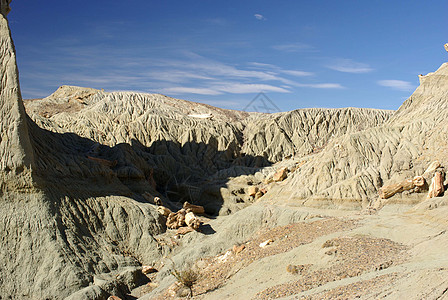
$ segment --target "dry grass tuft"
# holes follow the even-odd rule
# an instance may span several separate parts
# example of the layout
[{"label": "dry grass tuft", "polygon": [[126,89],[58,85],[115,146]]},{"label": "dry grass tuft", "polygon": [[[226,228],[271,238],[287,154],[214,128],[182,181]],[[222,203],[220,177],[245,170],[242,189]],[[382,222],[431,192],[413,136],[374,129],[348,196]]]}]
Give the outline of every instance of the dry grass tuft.
[{"label": "dry grass tuft", "polygon": [[189,267],[182,271],[178,271],[173,262],[173,267],[171,272],[173,276],[175,276],[178,281],[184,286],[188,288],[190,292],[190,297],[193,297],[193,287],[195,283],[199,280],[199,272],[198,272],[191,267]]}]

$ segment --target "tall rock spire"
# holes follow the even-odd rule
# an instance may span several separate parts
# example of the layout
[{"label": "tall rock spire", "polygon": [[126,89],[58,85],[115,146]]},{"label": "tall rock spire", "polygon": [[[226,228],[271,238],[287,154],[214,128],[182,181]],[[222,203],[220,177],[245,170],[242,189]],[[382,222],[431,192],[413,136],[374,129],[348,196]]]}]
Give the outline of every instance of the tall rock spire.
[{"label": "tall rock spire", "polygon": [[[0,0],[0,7],[1,11],[0,18],[0,169],[2,184],[4,187],[5,181],[10,181],[16,178],[23,181],[23,178],[15,177],[20,174],[30,173],[34,158],[33,150],[29,134],[28,126],[29,122],[24,107],[20,90],[18,70],[16,60],[15,50],[6,16],[10,9],[9,6],[10,0]],[[24,181],[20,186],[27,185]],[[5,185],[9,186],[10,182]],[[17,183],[13,185],[17,186]]]}]

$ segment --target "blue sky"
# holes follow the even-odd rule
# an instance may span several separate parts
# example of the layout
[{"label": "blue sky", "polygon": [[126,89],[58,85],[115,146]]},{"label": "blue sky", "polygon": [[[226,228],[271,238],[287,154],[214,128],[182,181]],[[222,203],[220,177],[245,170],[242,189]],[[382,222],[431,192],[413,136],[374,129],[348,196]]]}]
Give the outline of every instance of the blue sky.
[{"label": "blue sky", "polygon": [[263,1],[165,0],[92,1],[83,3],[78,1],[12,1],[12,12],[8,15],[16,47],[23,98],[39,98],[49,95],[61,85],[75,85],[115,91],[129,90],[164,94],[172,97],[200,102],[231,109],[243,109],[261,90],[283,111],[309,107],[367,107],[389,109],[397,109],[418,85],[418,75],[434,71],[444,62],[448,61],[448,54],[442,47],[448,40],[448,2],[444,0],[422,1],[359,1],[318,1]]}]

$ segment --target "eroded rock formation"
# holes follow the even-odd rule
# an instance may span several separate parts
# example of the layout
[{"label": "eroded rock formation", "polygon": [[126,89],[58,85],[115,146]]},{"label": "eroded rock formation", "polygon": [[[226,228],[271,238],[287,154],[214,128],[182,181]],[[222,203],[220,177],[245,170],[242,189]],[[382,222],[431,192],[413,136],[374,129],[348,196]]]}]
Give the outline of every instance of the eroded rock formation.
[{"label": "eroded rock formation", "polygon": [[7,1],[2,1],[1,4],[2,15],[0,15],[0,59],[1,63],[0,68],[1,75],[0,82],[1,86],[0,93],[0,116],[1,120],[0,127],[0,176],[2,179],[0,185],[2,191],[13,190],[22,190],[26,191],[32,187],[31,171],[34,161],[34,153],[29,136],[28,121],[21,97],[14,46],[9,29],[7,20],[5,17],[7,9],[9,6]]},{"label": "eroded rock formation", "polygon": [[0,133],[0,210],[2,214],[0,221],[0,230],[2,237],[0,248],[1,273],[0,286],[1,297],[16,299],[62,299],[86,287],[90,291],[80,292],[74,297],[79,300],[83,293],[107,296],[118,288],[125,286],[112,276],[101,287],[93,285],[95,277],[105,273],[118,275],[126,268],[136,268],[144,261],[149,262],[160,257],[160,252],[152,235],[165,230],[153,205],[135,201],[122,195],[132,195],[129,189],[118,180],[111,177],[110,166],[105,166],[101,160],[87,159],[87,153],[96,143],[70,133],[65,135],[49,132],[38,127],[26,114],[21,97],[15,53],[6,17],[9,1],[2,1],[0,20],[0,85]]},{"label": "eroded rock formation", "polygon": [[[203,205],[209,214],[219,214],[234,211],[250,204],[249,201],[230,200],[224,183],[231,177],[253,174],[261,168],[280,161],[286,156],[300,157],[319,152],[334,138],[349,132],[355,132],[382,124],[392,115],[391,111],[349,108],[341,109],[305,109],[271,115],[225,110],[160,95],[125,92],[108,93],[103,91],[75,87],[63,86],[50,96],[42,100],[26,101],[27,110],[35,122],[40,126],[53,132],[64,133],[72,132],[98,143],[94,157],[119,162],[112,170],[122,182],[153,177],[158,189],[172,200]],[[212,118],[196,118],[191,115],[212,115]],[[85,105],[73,100],[81,98]],[[132,163],[126,158],[132,158]]]},{"label": "eroded rock formation", "polygon": [[[1,0],[0,29],[1,86],[0,95],[1,132],[0,151],[0,210],[5,215],[0,220],[0,232],[5,233],[0,246],[0,293],[15,299],[53,299],[70,298],[120,296],[120,288],[132,288],[132,281],[116,281],[126,274],[136,274],[140,265],[149,265],[163,257],[165,248],[153,237],[167,230],[164,215],[169,218],[168,227],[177,228],[186,222],[194,229],[199,229],[200,219],[183,209],[173,214],[169,208],[153,205],[155,197],[163,197],[163,204],[177,211],[169,199],[183,203],[187,200],[204,209],[204,213],[218,214],[229,207],[230,201],[241,202],[249,182],[262,187],[251,197],[317,205],[333,205],[347,203],[357,206],[365,205],[375,198],[380,188],[422,174],[430,161],[448,162],[445,151],[448,130],[444,122],[448,113],[447,64],[442,65],[436,72],[427,75],[418,89],[396,112],[366,109],[306,109],[270,115],[231,111],[158,95],[119,92],[109,93],[99,90],[64,86],[47,98],[26,103],[31,119],[26,115],[21,97],[14,49],[6,17],[10,1]],[[264,179],[274,175],[273,163],[284,162],[287,156],[293,164],[287,176],[266,188],[261,185]],[[442,178],[438,178],[436,190],[443,186]],[[155,195],[150,202],[143,195]]]},{"label": "eroded rock formation", "polygon": [[[435,160],[442,161],[448,161],[445,149],[448,131],[444,121],[448,118],[448,64],[444,63],[436,72],[427,75],[426,79],[392,116],[384,125],[370,128],[354,133],[349,133],[335,138],[319,153],[308,159],[305,164],[292,174],[286,185],[273,187],[266,195],[274,195],[278,198],[311,205],[350,206],[365,206],[377,199],[378,191],[382,186],[396,183],[422,174],[428,165]],[[417,195],[397,194],[394,201],[406,200],[411,201],[422,201],[422,196]]]}]

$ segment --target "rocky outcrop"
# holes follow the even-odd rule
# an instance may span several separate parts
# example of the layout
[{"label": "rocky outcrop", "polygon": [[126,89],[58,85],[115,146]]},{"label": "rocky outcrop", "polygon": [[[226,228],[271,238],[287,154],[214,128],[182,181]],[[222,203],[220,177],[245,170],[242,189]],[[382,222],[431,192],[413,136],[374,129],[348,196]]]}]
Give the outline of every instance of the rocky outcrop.
[{"label": "rocky outcrop", "polygon": [[[348,132],[355,132],[382,124],[391,116],[391,111],[349,108],[341,109],[306,109],[272,115],[266,114],[240,112],[221,109],[155,94],[141,94],[129,92],[107,92],[84,88],[63,86],[50,96],[41,100],[26,101],[27,110],[35,122],[49,131],[61,133],[73,132],[82,137],[98,142],[95,155],[88,155],[93,159],[97,158],[118,163],[111,169],[122,182],[147,178],[152,171],[157,189],[172,200],[182,202],[187,201],[205,206],[209,214],[225,213],[247,206],[251,202],[236,203],[228,188],[225,184],[229,178],[252,174],[262,168],[282,160],[286,156],[300,157],[319,152],[333,139]],[[197,119],[197,115],[210,117]],[[83,105],[74,99],[82,100]]]},{"label": "rocky outcrop", "polygon": [[301,109],[289,112],[269,115],[254,116],[247,124],[244,133],[244,143],[241,151],[247,154],[266,157],[269,161],[276,162],[280,161],[284,158],[293,156],[300,157],[310,154],[320,152],[334,137],[344,135],[342,134],[356,132],[383,124],[392,115],[392,111],[356,108],[330,109],[313,108],[311,109]]},{"label": "rocky outcrop", "polygon": [[0,79],[1,88],[0,91],[0,119],[1,117],[0,129],[1,134],[0,141],[0,178],[2,178],[0,185],[2,191],[20,190],[27,191],[32,187],[31,171],[34,161],[34,152],[30,141],[28,125],[28,118],[26,115],[22,100],[19,86],[18,71],[16,62],[14,45],[12,41],[7,21],[4,12],[8,6],[7,2],[2,2],[1,7],[3,13],[0,17],[0,43],[2,46],[0,50],[0,60],[1,62],[0,71],[2,75]]},{"label": "rocky outcrop", "polygon": [[[1,131],[0,152],[0,201],[2,242],[0,246],[0,294],[16,299],[60,299],[68,296],[72,298],[120,296],[134,285],[131,280],[119,281],[122,274],[134,273],[140,265],[152,264],[170,251],[154,237],[167,229],[164,216],[178,210],[184,201],[203,206],[204,213],[215,214],[248,206],[254,199],[272,199],[319,204],[354,203],[358,206],[375,198],[380,187],[422,174],[430,161],[447,161],[444,150],[448,134],[446,127],[447,65],[443,65],[437,72],[426,76],[422,84],[392,117],[393,112],[367,109],[306,109],[272,115],[231,111],[159,95],[119,92],[108,93],[101,90],[64,86],[47,98],[25,102],[31,119],[26,115],[21,97],[14,49],[6,18],[9,1],[2,1],[0,20],[1,89],[0,94]],[[192,228],[199,229],[200,219],[185,211],[171,218],[174,223],[187,220]],[[284,168],[279,180],[267,188],[261,184],[265,178],[272,177],[278,168]],[[252,197],[244,197],[248,184],[261,187]],[[288,164],[288,157],[295,166],[270,167],[273,163]],[[154,198],[158,196],[166,207],[156,207]],[[233,236],[239,225],[225,233]],[[210,252],[211,246],[199,253]],[[242,225],[247,220],[242,213]]]},{"label": "rocky outcrop", "polygon": [[[378,190],[384,185],[392,184],[422,174],[428,165],[433,161],[447,161],[448,157],[445,150],[448,131],[443,121],[447,119],[448,73],[448,64],[444,63],[436,72],[429,74],[425,80],[412,95],[388,121],[382,126],[375,127],[354,133],[345,134],[332,140],[322,152],[306,159],[306,163],[295,171],[288,180],[287,184],[273,188],[268,193],[286,201],[305,203],[309,205],[352,206],[360,207],[369,205],[378,198]],[[394,196],[392,201],[420,201],[424,199],[424,194],[415,194],[409,195],[404,193]]]},{"label": "rocky outcrop", "polygon": [[131,197],[139,199],[129,188],[111,174],[111,167],[87,158],[86,153],[95,146],[95,142],[70,134],[58,134],[41,129],[26,115],[21,96],[14,47],[6,18],[8,2],[2,1],[0,20],[0,85],[0,112],[1,116],[0,131],[0,209],[1,213],[0,224],[1,239],[0,252],[0,294],[6,299],[62,299],[81,289],[92,285],[91,292],[107,296],[118,288],[130,288],[113,277],[103,286],[94,285],[94,277],[104,273],[119,274],[125,268],[138,266],[142,263],[157,260],[161,255],[161,249],[153,237],[165,229],[154,206],[143,201],[137,201]]}]

